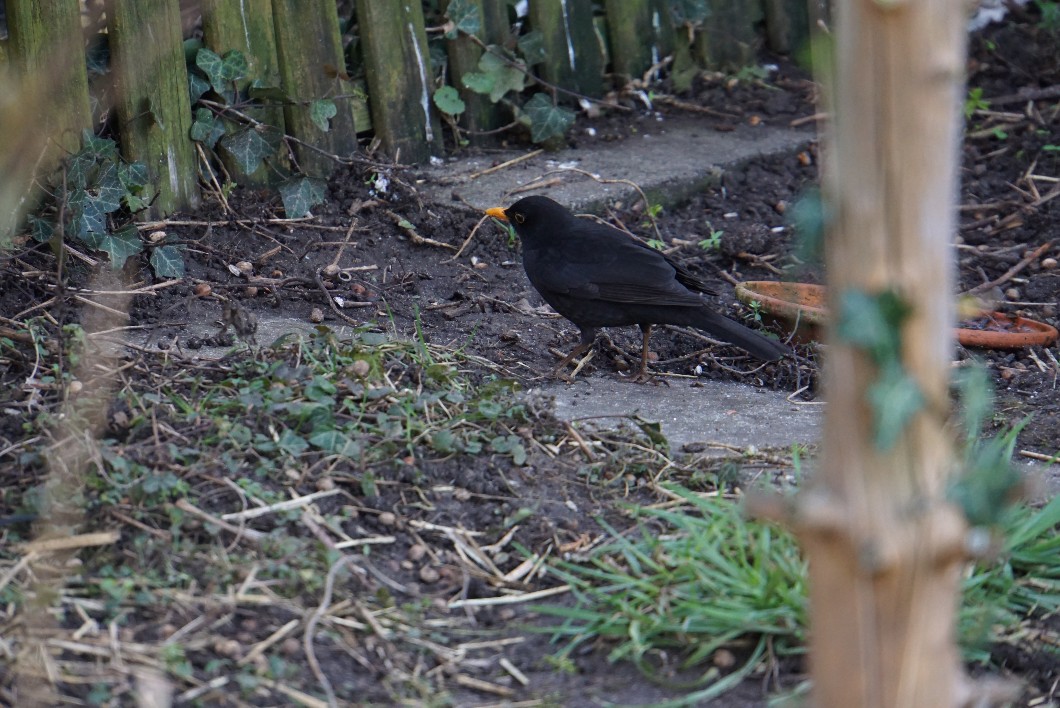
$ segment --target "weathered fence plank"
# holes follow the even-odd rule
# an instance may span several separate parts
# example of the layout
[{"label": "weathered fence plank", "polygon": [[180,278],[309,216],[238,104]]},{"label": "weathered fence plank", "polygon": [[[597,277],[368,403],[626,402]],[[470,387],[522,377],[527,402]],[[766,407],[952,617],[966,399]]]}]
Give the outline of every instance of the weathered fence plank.
[{"label": "weathered fence plank", "polygon": [[482,37],[487,44],[506,45],[511,37],[511,24],[509,16],[510,4],[505,0],[481,0],[483,12],[483,33]]},{"label": "weathered fence plank", "polygon": [[[348,157],[357,151],[356,128],[354,119],[352,83],[345,79],[345,60],[341,41],[337,11],[334,0],[272,0],[274,28],[282,87],[289,100],[284,111],[287,132],[302,143],[295,145],[294,154],[299,168],[308,175],[322,177],[330,175],[336,165],[331,156]],[[337,110],[330,119],[328,131],[323,130],[314,120],[313,101],[332,99]]]},{"label": "weathered fence plank", "polygon": [[762,0],[766,24],[766,36],[770,49],[779,53],[788,54],[802,50],[809,40],[809,10],[806,0]]},{"label": "weathered fence plank", "polygon": [[603,95],[604,85],[603,75],[604,65],[603,53],[593,22],[592,0],[533,0],[528,7],[530,25],[542,33],[547,59],[541,66],[543,77],[546,81],[573,92],[594,97]]},{"label": "weathered fence plank", "polygon": [[109,28],[111,60],[114,77],[114,98],[123,154],[129,161],[141,161],[146,165],[152,181],[158,185],[159,193],[147,217],[161,216],[186,207],[195,208],[199,201],[195,152],[188,133],[192,122],[187,74],[182,44],[180,11],[176,0],[115,0],[109,7]]},{"label": "weathered fence plank", "polygon": [[[457,37],[447,40],[446,44],[451,84],[457,88],[466,107],[462,117],[468,130],[473,131],[485,131],[495,128],[501,124],[499,112],[488,96],[474,92],[465,86],[462,79],[465,74],[479,72],[479,61],[483,53],[482,47],[470,37],[461,33]],[[471,5],[475,6],[482,21],[477,37],[486,38],[485,11],[482,0],[471,0]],[[471,134],[471,142],[481,142],[481,139]]]},{"label": "weathered fence plank", "polygon": [[356,6],[373,124],[376,134],[389,154],[404,162],[422,162],[428,159],[432,151],[440,149],[441,141],[440,124],[432,109],[431,66],[425,31],[422,6],[417,2],[396,4],[367,0],[357,0]]},{"label": "weathered fence plank", "polygon": [[43,173],[51,172],[65,154],[79,150],[82,130],[92,126],[87,77],[84,60],[84,43],[80,20],[79,0],[66,0],[44,3],[37,0],[7,0],[6,13],[9,30],[11,59],[17,67],[24,80],[38,82],[48,99],[39,105],[41,115],[35,116],[36,126],[53,141],[41,165]]},{"label": "weathered fence plank", "polygon": [[747,66],[754,61],[759,40],[755,25],[762,19],[761,8],[758,3],[729,0],[709,0],[710,13],[696,42],[697,52],[706,66],[713,69],[732,70]]},{"label": "weathered fence plank", "polygon": [[653,55],[656,51],[655,34],[652,24],[652,0],[605,0],[605,9],[610,47],[612,71],[620,81],[627,82],[632,79],[638,79],[653,65]]},{"label": "weathered fence plank", "polygon": [[[277,87],[281,85],[272,16],[272,0],[242,0],[238,3],[227,0],[202,0],[202,13],[204,44],[220,56],[236,49],[246,57],[249,67],[248,77],[238,83],[238,88],[243,91],[256,80],[260,86]],[[251,106],[240,110],[267,127],[278,136],[283,134],[285,127],[283,108],[279,105]],[[237,183],[264,184],[269,181],[269,166],[263,165],[251,175],[244,174],[237,160],[228,159],[222,154],[226,169]]]}]

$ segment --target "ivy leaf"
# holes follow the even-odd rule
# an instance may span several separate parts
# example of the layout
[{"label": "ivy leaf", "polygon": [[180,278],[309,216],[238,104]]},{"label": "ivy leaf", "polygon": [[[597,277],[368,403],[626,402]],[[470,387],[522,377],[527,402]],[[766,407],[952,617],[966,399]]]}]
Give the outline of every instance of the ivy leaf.
[{"label": "ivy leaf", "polygon": [[533,30],[519,37],[517,44],[521,55],[529,66],[533,66],[542,62],[547,58],[543,33],[538,30]]},{"label": "ivy leaf", "polygon": [[210,85],[208,81],[196,73],[188,71],[189,90],[191,101],[193,104],[200,98],[210,90]]},{"label": "ivy leaf", "polygon": [[93,156],[97,158],[113,160],[117,159],[118,155],[117,147],[115,141],[97,136],[88,129],[82,130],[82,152]]},{"label": "ivy leaf", "polygon": [[440,429],[434,433],[431,437],[430,443],[433,449],[443,454],[449,454],[456,451],[456,438],[452,431],[447,429]]},{"label": "ivy leaf", "polygon": [[521,92],[525,86],[526,77],[524,72],[517,68],[510,65],[492,52],[504,52],[501,48],[491,45],[486,53],[480,58],[478,67],[480,72],[470,72],[463,77],[464,85],[477,93],[489,94],[491,102],[497,103],[508,91]]},{"label": "ivy leaf", "polygon": [[309,447],[309,443],[302,436],[290,429],[285,429],[281,434],[277,444],[279,448],[291,456],[296,457],[305,451]]},{"label": "ivy leaf", "polygon": [[284,206],[285,213],[288,218],[298,218],[308,215],[312,207],[323,202],[325,186],[323,181],[302,176],[291,179],[277,186]]},{"label": "ivy leaf", "polygon": [[194,141],[199,142],[212,149],[225,133],[223,122],[210,110],[206,108],[199,108],[195,111],[193,123],[189,131],[189,137]]},{"label": "ivy leaf", "polygon": [[143,243],[135,225],[130,224],[115,233],[105,233],[101,235],[97,242],[96,248],[108,254],[112,268],[116,270],[122,268],[129,257],[143,251]]},{"label": "ivy leaf", "polygon": [[224,67],[222,58],[214,52],[205,48],[201,48],[196,54],[195,61],[195,65],[204,72],[208,79],[212,88],[218,93],[224,93],[225,86]]},{"label": "ivy leaf", "polygon": [[122,185],[126,191],[137,191],[143,188],[148,183],[149,177],[145,163],[135,162],[129,163],[123,162],[118,165],[118,177]]},{"label": "ivy leaf", "polygon": [[124,203],[130,212],[136,213],[150,206],[155,196],[155,189],[153,185],[144,185],[144,186],[127,190],[123,198]]},{"label": "ivy leaf", "polygon": [[532,142],[539,143],[554,137],[565,135],[575,121],[575,114],[570,110],[554,105],[550,99],[543,93],[537,93],[523,106],[523,112],[530,121]]},{"label": "ivy leaf", "polygon": [[337,108],[333,100],[327,99],[320,99],[310,103],[310,117],[313,122],[322,131],[327,133],[330,129],[330,119],[337,115]]},{"label": "ivy leaf", "polygon": [[88,186],[97,167],[97,160],[89,151],[83,150],[73,156],[69,162],[66,173],[66,181],[67,189],[72,190],[83,190]]},{"label": "ivy leaf", "polygon": [[837,329],[838,336],[848,343],[868,351],[878,365],[900,357],[900,326],[912,311],[894,291],[886,291],[877,295],[873,295],[860,290],[848,290],[840,295],[840,313]]},{"label": "ivy leaf", "polygon": [[877,381],[870,386],[866,399],[873,410],[874,432],[874,442],[877,449],[883,451],[891,449],[911,419],[924,405],[925,399],[916,381],[906,373],[900,365],[896,363],[884,367]]},{"label": "ivy leaf", "polygon": [[466,87],[479,94],[491,94],[495,83],[494,77],[488,74],[477,72],[470,72],[462,75],[462,81]]},{"label": "ivy leaf", "polygon": [[458,92],[453,86],[443,86],[433,93],[433,99],[436,106],[444,113],[455,116],[463,113],[466,109],[466,104],[460,97]]},{"label": "ivy leaf", "polygon": [[310,436],[309,441],[311,445],[330,454],[340,455],[352,459],[360,459],[360,445],[342,432],[333,429],[319,432]]},{"label": "ivy leaf", "polygon": [[238,132],[227,135],[218,142],[218,147],[228,153],[236,162],[245,174],[252,174],[260,167],[264,159],[272,154],[273,150],[269,142],[252,127],[248,127]]},{"label": "ivy leaf", "polygon": [[249,66],[246,58],[243,53],[237,50],[231,50],[225,54],[221,60],[221,76],[226,82],[231,83],[247,76],[249,70]]},{"label": "ivy leaf", "polygon": [[185,265],[182,246],[168,244],[154,248],[149,261],[157,278],[182,278],[185,273]]},{"label": "ivy leaf", "polygon": [[89,244],[93,248],[97,247],[94,235],[103,233],[106,229],[106,220],[105,213],[100,209],[98,204],[86,192],[79,190],[71,195],[68,201],[71,211],[71,217],[70,230],[73,235]]},{"label": "ivy leaf", "polygon": [[41,243],[50,241],[55,233],[54,225],[49,221],[33,215],[28,216],[28,224],[30,228],[31,237],[36,241]]},{"label": "ivy leaf", "polygon": [[102,165],[97,173],[94,186],[87,191],[99,210],[104,213],[111,213],[119,209],[126,191],[119,179],[118,168],[114,162],[109,161]]},{"label": "ivy leaf", "polygon": [[446,38],[455,39],[458,32],[470,35],[476,35],[480,32],[482,25],[480,10],[478,4],[469,0],[451,0],[446,10],[446,14],[454,26],[454,30],[446,33]]}]

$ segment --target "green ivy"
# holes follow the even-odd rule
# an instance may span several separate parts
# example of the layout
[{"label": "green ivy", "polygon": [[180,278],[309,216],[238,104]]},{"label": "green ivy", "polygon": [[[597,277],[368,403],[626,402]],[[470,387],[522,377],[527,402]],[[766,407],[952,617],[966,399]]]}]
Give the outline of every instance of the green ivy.
[{"label": "green ivy", "polygon": [[28,224],[31,237],[38,242],[51,242],[56,253],[60,252],[63,239],[70,239],[93,251],[106,254],[113,268],[122,268],[127,260],[149,248],[151,252],[151,264],[159,277],[181,277],[184,271],[181,247],[168,238],[146,244],[132,221],[133,215],[148,207],[156,195],[156,188],[150,184],[146,166],[137,162],[130,163],[123,160],[114,141],[85,130],[82,135],[82,148],[66,160],[61,170],[52,178],[49,191],[52,197],[38,213],[29,217]]}]

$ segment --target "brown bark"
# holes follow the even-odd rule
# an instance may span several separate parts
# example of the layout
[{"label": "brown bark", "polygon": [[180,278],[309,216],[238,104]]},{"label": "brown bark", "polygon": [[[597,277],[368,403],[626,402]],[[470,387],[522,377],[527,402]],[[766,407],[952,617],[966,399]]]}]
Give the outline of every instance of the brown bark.
[{"label": "brown bark", "polygon": [[826,199],[834,216],[826,236],[831,311],[838,313],[841,294],[855,288],[872,294],[891,289],[914,308],[902,327],[901,363],[918,385],[926,401],[890,450],[879,450],[873,440],[874,412],[865,396],[880,370],[868,355],[830,331],[824,384],[828,402],[821,476],[801,500],[798,529],[810,562],[812,635],[809,649],[818,706],[909,707],[958,705],[963,681],[954,635],[965,523],[959,512],[944,499],[945,484],[954,466],[945,424],[949,408],[947,392],[952,346],[952,236],[965,45],[964,0],[838,0],[833,7],[835,48],[831,90],[834,121],[828,132],[824,178]]}]

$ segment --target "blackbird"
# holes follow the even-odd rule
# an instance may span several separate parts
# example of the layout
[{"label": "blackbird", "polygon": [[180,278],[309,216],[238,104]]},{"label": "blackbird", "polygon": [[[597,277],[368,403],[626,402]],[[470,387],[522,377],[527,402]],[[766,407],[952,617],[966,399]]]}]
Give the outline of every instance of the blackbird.
[{"label": "blackbird", "polygon": [[692,326],[743,349],[761,360],[777,360],[788,352],[787,348],[712,310],[702,294],[716,294],[702,281],[666,255],[642,243],[614,227],[578,218],[557,202],[541,195],[523,198],[506,208],[497,207],[486,210],[487,215],[512,224],[521,241],[524,267],[529,280],[546,302],[580,329],[580,343],[556,366],[556,376],[574,359],[593,347],[598,327],[638,325],[642,331],[641,367],[636,380],[647,380],[648,343],[653,323]]}]

